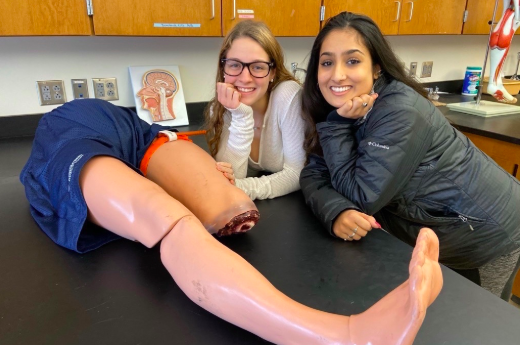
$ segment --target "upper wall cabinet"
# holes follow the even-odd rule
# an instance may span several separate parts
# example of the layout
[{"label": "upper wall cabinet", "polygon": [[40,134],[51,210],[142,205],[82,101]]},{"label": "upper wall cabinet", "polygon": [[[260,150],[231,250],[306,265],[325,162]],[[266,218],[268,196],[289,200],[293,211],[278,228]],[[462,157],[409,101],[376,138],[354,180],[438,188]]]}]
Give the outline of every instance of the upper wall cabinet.
[{"label": "upper wall cabinet", "polygon": [[158,36],[221,36],[221,0],[215,0],[109,0],[93,0],[93,12],[94,30],[96,35]]},{"label": "upper wall cabinet", "polygon": [[353,0],[324,0],[326,19],[343,11],[348,11],[365,14],[371,17],[379,26],[384,34],[388,35],[431,34],[461,34],[464,13],[467,0],[369,0],[365,1]]},{"label": "upper wall cabinet", "polygon": [[463,22],[463,17],[467,0],[403,0],[402,4],[399,34],[461,34]]},{"label": "upper wall cabinet", "polygon": [[222,23],[223,21],[223,34],[226,35],[230,29],[240,21],[246,19],[251,19],[260,20],[266,23],[275,36],[317,36],[320,26],[320,16],[321,0],[282,0],[276,1],[254,0],[222,0],[223,12]]},{"label": "upper wall cabinet", "polygon": [[[465,18],[466,18],[463,28],[463,34],[490,34],[490,26],[488,23],[492,17],[496,0],[468,0]],[[503,1],[499,0],[497,9],[495,22],[498,22],[501,17],[503,10]],[[516,34],[520,33],[519,29],[517,29]]]},{"label": "upper wall cabinet", "polygon": [[375,21],[384,35],[394,35],[398,34],[400,16],[401,12],[401,1],[389,0],[371,0],[367,1],[351,0],[344,1],[338,0],[324,0],[325,10],[325,18],[326,20],[343,11],[347,11],[366,15]]},{"label": "upper wall cabinet", "polygon": [[0,7],[0,36],[24,36],[47,35],[91,35],[92,33],[90,22],[87,12],[86,0],[43,0],[33,1],[11,0],[2,0]]}]

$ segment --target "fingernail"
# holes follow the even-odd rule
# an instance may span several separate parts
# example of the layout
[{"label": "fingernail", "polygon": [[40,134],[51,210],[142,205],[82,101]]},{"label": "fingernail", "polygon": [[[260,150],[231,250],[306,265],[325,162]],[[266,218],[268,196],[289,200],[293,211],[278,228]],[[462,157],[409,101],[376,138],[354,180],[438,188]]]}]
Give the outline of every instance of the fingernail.
[{"label": "fingernail", "polygon": [[381,225],[377,222],[375,220],[376,225],[380,228],[381,228]]}]

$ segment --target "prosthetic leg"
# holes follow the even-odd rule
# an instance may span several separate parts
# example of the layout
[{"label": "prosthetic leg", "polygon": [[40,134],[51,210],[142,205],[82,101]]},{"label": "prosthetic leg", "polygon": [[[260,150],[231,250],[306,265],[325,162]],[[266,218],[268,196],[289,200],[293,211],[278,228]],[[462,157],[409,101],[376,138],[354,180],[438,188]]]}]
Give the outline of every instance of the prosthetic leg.
[{"label": "prosthetic leg", "polygon": [[487,92],[492,95],[500,102],[507,103],[516,103],[517,99],[509,94],[504,87],[502,82],[503,74],[502,69],[513,37],[515,32],[519,27],[520,15],[520,0],[503,0],[503,14],[497,25],[491,35],[489,43],[490,49],[490,77]]},{"label": "prosthetic leg", "polygon": [[147,178],[159,185],[170,195],[189,209],[203,224],[210,233],[220,235],[244,232],[250,229],[258,220],[259,214],[253,201],[240,189],[230,184],[228,179],[221,174],[215,167],[215,160],[203,150],[189,141],[178,140],[168,142],[159,147],[150,159],[147,172]]},{"label": "prosthetic leg", "polygon": [[[190,143],[178,141],[166,144],[157,151],[150,162],[149,175],[156,183],[136,173],[119,160],[109,157],[95,157],[85,164],[80,177],[80,183],[89,211],[89,219],[115,233],[150,246],[160,242],[161,260],[177,284],[192,301],[219,317],[277,344],[411,344],[425,316],[426,309],[439,293],[442,285],[441,271],[437,261],[439,251],[437,238],[431,230],[425,229],[420,233],[410,266],[410,278],[364,313],[351,317],[322,312],[297,303],[279,291],[246,261],[216,240],[210,233],[225,223],[227,215],[232,217],[252,209],[234,190],[241,191],[230,184],[215,168],[215,164],[206,153]],[[193,199],[203,202],[211,193],[231,193],[213,195],[211,200],[217,204],[201,207]],[[223,187],[211,177],[215,173],[223,182]],[[202,217],[203,223],[194,215],[196,211]],[[167,190],[181,199],[176,200]]]}]

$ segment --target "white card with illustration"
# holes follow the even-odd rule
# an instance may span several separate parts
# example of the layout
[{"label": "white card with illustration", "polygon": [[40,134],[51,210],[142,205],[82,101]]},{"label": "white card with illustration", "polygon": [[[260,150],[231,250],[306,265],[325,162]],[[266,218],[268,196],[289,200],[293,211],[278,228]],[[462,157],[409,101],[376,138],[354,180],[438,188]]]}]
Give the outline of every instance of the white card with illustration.
[{"label": "white card with illustration", "polygon": [[181,80],[178,66],[130,66],[129,70],[135,101],[137,114],[142,119],[150,124],[155,123],[166,126],[180,126],[189,124]]}]

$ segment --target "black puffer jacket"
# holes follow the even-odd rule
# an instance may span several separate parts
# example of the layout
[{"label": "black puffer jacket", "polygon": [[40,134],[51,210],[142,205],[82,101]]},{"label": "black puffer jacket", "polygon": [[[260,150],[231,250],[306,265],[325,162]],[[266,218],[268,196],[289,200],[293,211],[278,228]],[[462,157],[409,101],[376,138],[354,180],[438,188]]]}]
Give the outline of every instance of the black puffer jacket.
[{"label": "black puffer jacket", "polygon": [[326,122],[318,123],[317,129],[325,157],[310,155],[310,162],[301,173],[300,182],[306,201],[332,235],[333,220],[345,209],[355,209],[374,216],[385,229],[413,246],[421,226],[431,227],[440,239],[440,262],[451,267],[462,269],[479,267],[500,255],[508,253],[519,247],[520,220],[519,182],[476,147],[468,138],[452,127],[438,109],[430,102],[402,82],[392,81],[381,90],[372,110],[362,124],[340,117],[335,111],[329,115]]}]

